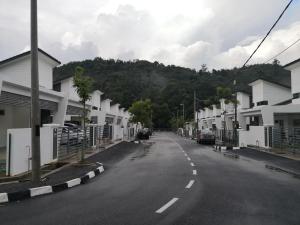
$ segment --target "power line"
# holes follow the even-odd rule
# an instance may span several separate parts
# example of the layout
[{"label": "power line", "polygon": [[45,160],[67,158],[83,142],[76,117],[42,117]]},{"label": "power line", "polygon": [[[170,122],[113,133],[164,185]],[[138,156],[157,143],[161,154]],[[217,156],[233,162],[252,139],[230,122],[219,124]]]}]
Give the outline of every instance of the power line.
[{"label": "power line", "polygon": [[286,48],[271,58],[264,62],[265,63],[267,63],[272,60],[276,58],[283,53],[296,44],[300,41],[300,38],[294,42]]},{"label": "power line", "polygon": [[260,47],[265,40],[269,35],[278,22],[281,18],[290,5],[293,1],[294,0],[290,0],[290,1],[284,9],[276,21],[272,26],[268,32],[262,40],[257,47],[246,61],[243,66],[243,67],[249,62],[252,57]]}]

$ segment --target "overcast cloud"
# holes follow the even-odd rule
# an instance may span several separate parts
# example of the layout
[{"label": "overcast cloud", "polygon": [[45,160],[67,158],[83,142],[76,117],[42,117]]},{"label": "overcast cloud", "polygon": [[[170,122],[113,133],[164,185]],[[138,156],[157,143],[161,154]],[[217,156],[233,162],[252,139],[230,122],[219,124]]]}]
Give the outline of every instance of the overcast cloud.
[{"label": "overcast cloud", "polygon": [[[124,60],[143,59],[199,69],[203,63],[207,64],[210,69],[229,68],[236,66],[241,66],[257,45],[288,2],[287,0],[254,0],[250,1],[240,0],[187,0],[183,1],[169,0],[90,0],[86,1],[78,0],[57,0],[45,1],[39,0],[39,43],[40,47],[64,63],[76,60],[91,59],[97,56]],[[0,60],[10,57],[29,49],[29,6],[29,0],[0,0]],[[300,37],[300,1],[296,0],[290,7],[272,34],[257,53],[250,63],[262,63],[289,45]],[[300,57],[300,42],[278,58],[284,64]]]}]

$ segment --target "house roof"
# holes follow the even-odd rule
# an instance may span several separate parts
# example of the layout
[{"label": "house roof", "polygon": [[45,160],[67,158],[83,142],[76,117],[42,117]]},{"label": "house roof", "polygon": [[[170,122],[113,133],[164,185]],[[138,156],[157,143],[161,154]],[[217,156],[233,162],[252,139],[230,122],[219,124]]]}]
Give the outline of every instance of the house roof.
[{"label": "house roof", "polygon": [[297,63],[300,62],[300,58],[298,59],[293,61],[283,66],[285,68]]},{"label": "house roof", "polygon": [[[29,53],[32,51],[28,51],[17,55],[4,60],[0,61],[0,66],[1,66],[17,59],[24,57],[31,54]],[[41,49],[39,47],[38,51],[47,57],[59,64],[61,64],[61,62]]]},{"label": "house roof", "polygon": [[269,79],[263,78],[259,78],[252,81],[252,82],[247,85],[252,86],[256,81],[260,80],[275,84],[289,89],[291,88],[290,84],[287,84],[287,82],[281,81],[276,81]]}]

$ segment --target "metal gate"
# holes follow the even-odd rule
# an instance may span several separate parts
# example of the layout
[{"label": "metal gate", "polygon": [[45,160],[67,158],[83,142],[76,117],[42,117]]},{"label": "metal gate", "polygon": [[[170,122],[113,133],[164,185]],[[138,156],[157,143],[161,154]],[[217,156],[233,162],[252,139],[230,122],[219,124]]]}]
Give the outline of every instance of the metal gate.
[{"label": "metal gate", "polygon": [[272,134],[273,146],[274,149],[279,149],[283,151],[287,151],[293,153],[300,153],[300,128],[289,128],[291,129],[285,128],[275,128],[274,126]]},{"label": "metal gate", "polygon": [[215,134],[216,143],[222,143],[223,145],[230,146],[237,146],[239,142],[239,134],[233,130],[216,129],[214,132]]},{"label": "metal gate", "polygon": [[[58,151],[57,149],[58,155],[57,153],[58,160],[63,160],[67,158],[69,158],[76,155],[79,151],[85,147],[84,144],[84,134],[83,129],[79,128],[65,127],[59,127],[61,128],[57,128],[57,135]],[[91,141],[90,130],[88,126],[86,129],[86,147],[87,147],[91,146],[90,141]]]}]

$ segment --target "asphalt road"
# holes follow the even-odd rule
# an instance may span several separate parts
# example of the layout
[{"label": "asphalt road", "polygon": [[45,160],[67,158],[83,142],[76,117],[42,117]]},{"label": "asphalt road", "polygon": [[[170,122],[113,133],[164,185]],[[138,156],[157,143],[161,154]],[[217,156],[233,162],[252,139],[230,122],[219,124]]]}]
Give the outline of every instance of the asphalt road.
[{"label": "asphalt road", "polygon": [[[107,169],[104,173],[87,184],[60,193],[6,205],[0,207],[0,224],[7,225],[39,224],[48,225],[133,225],[215,225],[225,224],[232,225],[266,225],[270,224],[300,225],[300,179],[295,178],[288,174],[281,173],[267,169],[264,161],[243,156],[238,159],[229,158],[220,153],[213,151],[211,147],[199,145],[192,141],[178,137],[171,133],[156,133],[148,143],[137,145],[124,153],[120,148],[120,156],[116,158],[116,150],[112,160],[107,162]],[[105,156],[109,158],[109,150]]]}]

